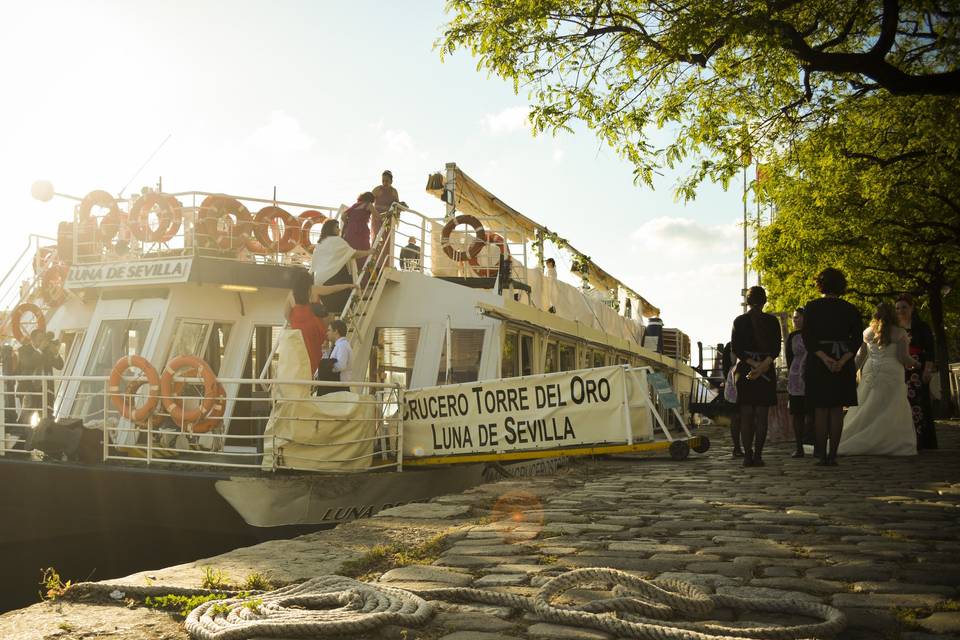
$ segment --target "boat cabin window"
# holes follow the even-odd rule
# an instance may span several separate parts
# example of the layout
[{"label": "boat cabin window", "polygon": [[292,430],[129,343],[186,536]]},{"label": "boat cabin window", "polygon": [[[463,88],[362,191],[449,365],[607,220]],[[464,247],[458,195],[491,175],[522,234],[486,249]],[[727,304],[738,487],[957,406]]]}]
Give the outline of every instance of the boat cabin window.
[{"label": "boat cabin window", "polygon": [[506,378],[515,377],[519,375],[518,361],[519,357],[519,335],[513,331],[506,331],[503,343],[501,357],[501,377]]},{"label": "boat cabin window", "polygon": [[375,332],[369,367],[369,379],[375,382],[399,384],[405,388],[410,387],[420,335],[420,329],[416,327],[378,327]]},{"label": "boat cabin window", "polygon": [[[444,335],[444,343],[442,349],[437,378],[437,384],[450,384],[475,381],[479,380],[479,374],[485,329],[450,329],[449,341]],[[448,341],[451,347],[450,358],[447,357],[447,345]]]},{"label": "boat cabin window", "polygon": [[557,351],[557,342],[553,341],[545,341],[544,346],[545,350],[544,355],[545,356],[544,361],[543,373],[554,373],[559,371],[559,363]]},{"label": "boat cabin window", "polygon": [[532,366],[533,360],[533,335],[508,329],[505,334],[501,357],[501,378],[531,375],[533,372]]},{"label": "boat cabin window", "polygon": [[191,355],[200,357],[208,363],[215,374],[219,375],[225,347],[230,335],[231,324],[180,319],[177,323],[167,360],[180,355]]},{"label": "boat cabin window", "polygon": [[[245,383],[238,385],[235,402],[228,426],[228,433],[236,435],[251,435],[262,434],[272,406],[269,391],[266,386]],[[278,343],[282,326],[261,325],[254,327],[241,378],[255,379],[260,377],[267,363],[268,356],[273,352],[267,376],[275,378],[277,364],[280,358],[273,347]],[[248,439],[238,438],[227,438],[226,445],[249,447],[252,441]],[[225,326],[226,332],[222,337],[222,342],[225,346],[229,333],[229,326]]]},{"label": "boat cabin window", "polygon": [[592,356],[593,360],[592,367],[597,368],[606,366],[607,359],[606,355],[603,351],[599,350],[594,350]]},{"label": "boat cabin window", "polygon": [[559,342],[559,371],[571,371],[577,369],[576,346],[569,343]]},{"label": "boat cabin window", "polygon": [[[148,319],[109,319],[101,322],[84,371],[84,376],[108,376],[116,362],[122,357],[141,354],[152,322]],[[84,382],[80,386],[73,415],[86,418],[103,412],[102,383]]]},{"label": "boat cabin window", "polygon": [[[80,347],[83,342],[84,330],[63,330],[59,336],[61,346],[59,354],[64,362],[63,374],[69,375],[73,373],[77,358],[80,351]],[[66,381],[59,380],[55,382],[55,392],[57,396],[54,412],[58,416],[63,400],[61,390]]]}]

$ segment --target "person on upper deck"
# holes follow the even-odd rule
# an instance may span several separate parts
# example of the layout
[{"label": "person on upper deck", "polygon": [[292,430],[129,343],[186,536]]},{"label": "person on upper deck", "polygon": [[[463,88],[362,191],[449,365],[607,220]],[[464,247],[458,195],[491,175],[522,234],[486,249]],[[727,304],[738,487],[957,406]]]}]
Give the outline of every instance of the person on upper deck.
[{"label": "person on upper deck", "polygon": [[400,268],[406,270],[419,270],[419,266],[421,261],[421,251],[417,244],[416,238],[412,236],[408,238],[408,244],[400,249]]},{"label": "person on upper deck", "polygon": [[382,217],[389,210],[393,203],[399,202],[399,196],[397,190],[392,186],[393,180],[393,173],[389,170],[385,170],[382,174],[382,182],[372,190],[375,200],[374,202],[376,213],[373,217],[371,227],[371,243],[373,242],[382,224]]},{"label": "person on upper deck", "polygon": [[[369,251],[371,247],[369,226],[371,215],[378,216],[375,205],[375,196],[370,192],[364,192],[358,196],[357,202],[346,210],[341,216],[342,224],[341,236],[350,246],[359,251]],[[363,264],[363,259],[358,257],[357,262],[358,270]]]},{"label": "person on upper deck", "polygon": [[[350,295],[349,289],[354,288],[353,279],[349,269],[351,260],[364,258],[371,253],[367,250],[357,250],[339,235],[339,222],[335,220],[328,220],[323,223],[320,236],[312,256],[311,271],[315,285],[314,291],[319,293],[322,301],[328,312],[335,315],[341,313]],[[319,285],[341,285],[336,292],[319,288]]]}]

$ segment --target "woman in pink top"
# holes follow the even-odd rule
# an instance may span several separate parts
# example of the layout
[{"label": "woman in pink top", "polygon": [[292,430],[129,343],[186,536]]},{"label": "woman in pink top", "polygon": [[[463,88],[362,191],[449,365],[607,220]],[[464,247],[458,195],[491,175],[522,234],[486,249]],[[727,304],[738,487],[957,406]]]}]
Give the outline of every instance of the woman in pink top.
[{"label": "woman in pink top", "polygon": [[786,358],[789,371],[788,379],[789,406],[796,443],[796,449],[792,457],[799,458],[804,456],[803,443],[808,429],[812,429],[812,412],[806,401],[804,376],[807,356],[806,346],[802,338],[802,333],[804,317],[804,307],[796,308],[793,318],[794,331],[789,334],[786,343]]},{"label": "woman in pink top", "polygon": [[[374,195],[370,192],[364,192],[358,197],[357,202],[345,211],[342,216],[341,237],[354,249],[360,251],[367,251],[371,248],[370,239],[370,230],[369,226],[371,215],[377,215]],[[357,266],[359,270],[362,266],[365,258],[357,258]]]}]

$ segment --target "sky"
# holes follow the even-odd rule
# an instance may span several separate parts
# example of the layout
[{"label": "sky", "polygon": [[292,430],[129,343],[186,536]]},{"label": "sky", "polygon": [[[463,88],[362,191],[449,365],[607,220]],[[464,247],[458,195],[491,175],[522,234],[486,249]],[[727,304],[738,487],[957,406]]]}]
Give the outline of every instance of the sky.
[{"label": "sky", "polygon": [[[276,186],[278,199],[338,206],[377,184],[383,168],[392,169],[401,199],[425,214],[442,217],[444,205],[424,191],[427,175],[453,162],[512,207],[552,229],[661,309],[664,322],[709,345],[728,340],[732,320],[740,311],[742,276],[742,186],[702,185],[695,201],[685,204],[674,199],[674,187],[686,169],[662,172],[652,189],[634,184],[631,167],[582,126],[570,134],[533,136],[526,121],[527,95],[513,93],[512,84],[486,74],[466,52],[442,60],[434,47],[445,20],[442,0],[380,1],[177,1],[101,0],[52,2],[0,3],[0,200],[6,209],[0,241],[0,273],[6,272],[33,232],[54,236],[57,222],[70,218],[73,205],[63,198],[40,204],[29,196],[34,180],[50,180],[58,192],[81,196],[95,189],[128,193],[161,180],[166,192],[198,190],[269,198]],[[167,137],[171,136],[138,176],[137,170]]]}]

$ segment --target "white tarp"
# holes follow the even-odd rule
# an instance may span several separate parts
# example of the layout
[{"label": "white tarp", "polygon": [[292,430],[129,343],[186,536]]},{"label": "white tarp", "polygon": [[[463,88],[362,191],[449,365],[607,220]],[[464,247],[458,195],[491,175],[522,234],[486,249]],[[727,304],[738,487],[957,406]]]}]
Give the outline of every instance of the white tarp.
[{"label": "white tarp", "polygon": [[625,371],[623,367],[612,366],[579,371],[450,385],[408,391],[404,397],[403,437],[404,455],[410,457],[462,454],[495,453],[608,443],[625,443],[628,438]]},{"label": "white tarp", "polygon": [[639,342],[643,334],[643,326],[637,318],[626,318],[608,305],[603,294],[598,291],[587,293],[565,282],[547,277],[538,269],[515,267],[521,271],[517,276],[524,276],[531,289],[531,298],[536,306],[543,310],[548,310],[551,306],[555,307],[557,316],[576,321],[604,332],[632,342]]},{"label": "white tarp", "polygon": [[[319,397],[312,396],[310,385],[278,384],[275,390],[275,403],[265,431],[263,469],[273,468],[275,453],[280,456],[280,464],[285,468],[313,470],[357,470],[367,468],[371,465],[376,427],[376,405],[373,396],[344,391],[335,392]],[[309,359],[301,332],[297,330],[286,330],[281,333],[278,346],[279,362],[277,368],[277,380],[310,380]]]}]

